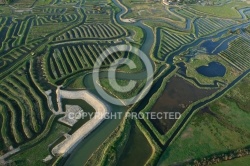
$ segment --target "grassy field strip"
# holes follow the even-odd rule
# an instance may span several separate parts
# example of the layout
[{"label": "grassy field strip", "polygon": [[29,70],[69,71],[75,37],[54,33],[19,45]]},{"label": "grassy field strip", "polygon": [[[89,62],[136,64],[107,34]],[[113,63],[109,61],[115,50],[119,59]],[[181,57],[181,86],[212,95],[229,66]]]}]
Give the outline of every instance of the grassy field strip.
[{"label": "grassy field strip", "polygon": [[[24,65],[11,75],[1,82],[0,90],[1,96],[0,101],[5,104],[10,111],[10,114],[6,115],[11,123],[11,128],[6,132],[10,133],[8,137],[13,137],[13,141],[12,145],[16,147],[18,145],[22,144],[22,143],[32,139],[36,136],[40,134],[43,128],[44,123],[46,123],[47,119],[47,115],[45,106],[46,104],[38,94],[40,94],[39,90],[37,90],[31,82],[30,77],[24,73],[27,71]],[[4,146],[8,147],[9,143],[5,141],[7,144]],[[16,118],[20,116],[22,118]]]},{"label": "grassy field strip", "polygon": [[[109,48],[109,43],[100,44],[96,43],[82,44],[78,43],[80,44],[72,44],[68,46],[63,45],[51,47],[50,51],[46,56],[45,58],[47,62],[43,64],[46,65],[46,73],[48,73],[52,80],[58,80],[66,77],[72,74],[80,71],[85,69],[89,69],[93,68],[93,66],[96,60],[101,53],[108,48]],[[113,48],[116,52],[107,57],[104,61],[104,66],[107,66],[123,55],[123,54],[119,52],[116,48]],[[88,56],[88,55],[92,55],[93,56]]]},{"label": "grassy field strip", "polygon": [[[33,104],[30,100],[30,98],[24,97],[20,97],[25,94],[25,92],[22,87],[12,83],[10,81],[6,81],[6,83],[2,83],[8,91],[11,95],[12,94],[14,100],[15,95],[16,96],[20,98],[18,99],[16,99],[18,104],[22,111],[23,116],[22,123],[26,123],[27,125],[24,125],[25,133],[28,139],[32,137],[32,132],[36,132],[38,121],[37,123],[36,115],[34,111]],[[29,117],[28,119],[25,117]],[[28,122],[29,124],[27,124]]]},{"label": "grassy field strip", "polygon": [[[13,101],[13,103],[8,100],[6,99],[8,99],[5,93],[4,93],[0,91],[1,97],[0,95],[0,100],[5,103],[10,111],[11,119],[10,123],[11,125],[11,129],[13,136],[15,143],[18,144],[22,142],[23,142],[23,133],[20,132],[20,127],[18,127],[19,122],[18,119],[20,118],[17,114],[15,110],[16,110],[19,108],[13,107],[17,105],[16,101]],[[24,124],[22,125],[25,125],[25,121]],[[11,100],[11,97],[10,98]],[[22,119],[23,121],[23,118]]]},{"label": "grassy field strip", "polygon": [[4,102],[3,104],[1,101],[0,109],[0,113],[2,117],[1,133],[1,137],[3,140],[6,147],[9,147],[13,145],[12,139],[9,137],[11,137],[8,132],[9,132],[11,127],[10,122],[11,122],[8,112],[7,107]]},{"label": "grassy field strip", "polygon": [[[25,46],[23,45],[12,50],[1,56],[1,59],[8,59],[9,62],[6,62],[6,65],[1,68],[0,69],[2,77],[4,77],[3,74],[4,76],[6,72],[11,71],[11,69],[15,68],[16,64],[19,64],[25,61],[25,59],[29,59],[28,58],[30,53],[35,50],[35,49],[39,47],[39,43],[40,44],[45,40],[41,39],[43,40],[38,40],[33,42],[33,43],[28,44]],[[23,57],[24,59],[22,59]]]},{"label": "grassy field strip", "polygon": [[47,103],[44,103],[44,102],[38,94],[33,86],[35,86],[31,83],[31,80],[28,81],[27,79],[25,80],[21,79],[20,80],[16,74],[14,77],[13,75],[13,80],[14,78],[16,82],[20,81],[19,82],[24,88],[25,86],[25,92],[27,93],[28,91],[29,95],[31,95],[34,99],[32,100],[36,102],[34,103],[38,105],[36,109],[40,110],[39,111],[39,114],[38,112],[37,110],[36,112],[38,113],[37,118],[38,116],[38,118],[41,122],[39,123],[45,123],[46,119],[46,108],[43,106]]},{"label": "grassy field strip", "polygon": [[84,63],[83,55],[78,51],[77,47],[73,46],[72,48],[76,59],[77,59],[78,64],[80,68],[84,68],[88,66],[87,62]]},{"label": "grassy field strip", "polygon": [[[66,74],[62,64],[61,61],[60,57],[58,57],[58,54],[54,53],[53,54],[50,60],[50,63],[54,63],[50,65],[53,69],[53,65],[56,65],[56,68],[58,68],[60,76],[62,76]],[[52,71],[56,72],[57,71],[52,69]],[[54,73],[54,75],[56,74],[58,73]]]},{"label": "grassy field strip", "polygon": [[21,45],[26,43],[26,41],[27,35],[30,29],[30,26],[28,25],[31,25],[33,21],[33,17],[27,17],[23,19],[15,19],[10,17],[9,16],[3,24],[2,23],[2,27],[0,30],[1,40],[0,45],[1,43],[0,52],[6,52],[10,50],[15,47],[17,47]]},{"label": "grassy field strip", "polygon": [[55,39],[55,41],[59,41],[75,39],[100,39],[104,40],[105,39],[109,39],[118,38],[124,35],[125,33],[120,27],[110,24],[99,23],[97,24],[88,24],[79,26],[74,28],[70,30],[65,33],[61,34],[60,36]]},{"label": "grassy field strip", "polygon": [[249,44],[250,46],[250,41],[244,38],[240,37],[229,44],[229,48],[226,50],[220,53],[219,55],[225,59],[229,61],[233,64],[239,68],[243,71],[249,69],[250,67],[250,57],[248,56],[250,51]]},{"label": "grassy field strip", "polygon": [[237,24],[238,23],[232,20],[227,20],[212,18],[200,18],[194,22],[196,23],[194,24],[197,24],[198,30],[198,35],[199,37],[204,36],[205,36],[212,33],[218,31],[216,30],[221,30],[221,29],[229,27]]},{"label": "grassy field strip", "polygon": [[195,14],[194,13],[189,11],[184,8],[181,9],[175,9],[174,11],[181,16],[185,18],[194,19],[199,16]]},{"label": "grassy field strip", "polygon": [[162,60],[164,59],[172,52],[176,50],[182,46],[193,41],[195,39],[190,35],[186,34],[180,34],[174,33],[170,31],[162,29],[161,30],[160,35],[161,33],[160,45],[156,59],[157,58]]}]

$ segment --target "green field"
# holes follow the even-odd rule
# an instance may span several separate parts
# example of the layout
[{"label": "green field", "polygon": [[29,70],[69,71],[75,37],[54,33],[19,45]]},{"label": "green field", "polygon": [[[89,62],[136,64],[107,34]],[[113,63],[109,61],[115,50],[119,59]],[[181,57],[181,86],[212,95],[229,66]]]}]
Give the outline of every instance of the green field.
[{"label": "green field", "polygon": [[[114,79],[108,79],[104,78],[100,80],[100,83],[103,88],[103,89],[107,91],[107,93],[112,94],[110,95],[114,96],[119,99],[128,99],[135,96],[140,93],[143,88],[144,88],[145,84],[145,80],[132,80],[135,81],[135,85],[133,89],[128,92],[124,92],[122,91],[126,91],[131,88],[128,85],[130,81],[131,80],[124,80],[118,79],[120,80]],[[120,89],[120,92],[112,88],[114,82],[117,82],[118,86],[125,87],[123,86],[128,86],[128,89]]]},{"label": "green field", "polygon": [[245,2],[240,2],[236,0],[233,0],[229,3],[225,4],[221,6],[209,6],[195,5],[191,6],[193,9],[189,11],[193,11],[194,13],[194,9],[198,11],[201,13],[214,16],[216,17],[229,18],[241,18],[241,16],[237,10],[235,9],[237,9],[249,6],[249,4]]},{"label": "green field", "polygon": [[213,102],[205,108],[199,110],[185,127],[183,131],[179,135],[173,143],[168,147],[160,161],[160,165],[166,165],[177,163],[186,163],[193,162],[194,159],[201,159],[205,157],[214,156],[215,154],[226,153],[233,150],[244,148],[250,144],[249,140],[250,134],[249,127],[250,127],[248,122],[250,117],[249,114],[249,105],[250,93],[248,93],[250,88],[249,84],[250,78],[249,74],[246,78],[224,96],[217,101]]},{"label": "green field", "polygon": [[1,102],[5,108],[1,110],[1,115],[8,117],[10,123],[5,122],[7,126],[4,131],[2,127],[2,133],[4,141],[6,148],[10,146],[14,146],[14,147],[34,138],[41,133],[45,126],[49,117],[50,113],[46,111],[48,108],[47,104],[45,101],[45,97],[42,92],[38,89],[28,73],[29,73],[25,65],[15,72],[10,76],[0,83]]},{"label": "green field", "polygon": [[174,22],[183,21],[183,18],[179,16],[174,14],[166,7],[161,3],[159,2],[147,2],[143,0],[138,1],[134,1],[124,0],[121,2],[132,11],[124,16],[126,17],[124,18],[130,18],[143,19],[147,18],[148,19],[152,18],[156,19],[162,19],[170,22]]},{"label": "green field", "polygon": [[248,166],[250,161],[250,156],[245,156],[247,157],[243,157],[228,161],[224,161],[224,162],[216,164],[216,166],[236,166],[234,165]]},{"label": "green field", "polygon": [[34,165],[43,166],[48,165],[41,160],[44,159],[49,155],[50,155],[50,146],[57,140],[62,137],[63,137],[63,134],[68,132],[70,129],[67,127],[58,123],[54,123],[53,127],[52,125],[51,127],[49,135],[38,143],[38,144],[31,148],[30,148],[22,153],[16,155],[11,158],[14,162],[14,164],[19,165]]},{"label": "green field", "polygon": [[250,51],[249,45],[250,41],[247,39],[243,37],[241,37],[231,43],[228,49],[220,53],[220,56],[231,63],[232,64],[239,69],[243,71],[249,69],[250,65],[250,60],[249,56],[247,56],[249,51]]},{"label": "green field", "polygon": [[159,49],[157,53],[157,59],[162,59],[160,60],[166,59],[167,56],[172,52],[176,50],[182,46],[193,41],[195,39],[190,34],[180,33],[166,29],[161,29],[161,34],[160,32],[161,38],[160,45]]},{"label": "green field", "polygon": [[197,26],[198,36],[201,37],[212,33],[225,28],[228,27],[232,26],[237,24],[237,22],[233,20],[227,20],[211,18],[199,18],[196,22]]}]

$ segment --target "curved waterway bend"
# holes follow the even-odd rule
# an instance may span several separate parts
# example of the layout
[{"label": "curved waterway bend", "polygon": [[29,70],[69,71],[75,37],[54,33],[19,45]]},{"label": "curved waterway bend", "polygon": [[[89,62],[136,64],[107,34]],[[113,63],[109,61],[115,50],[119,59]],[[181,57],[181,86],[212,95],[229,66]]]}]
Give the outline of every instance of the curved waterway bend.
[{"label": "curved waterway bend", "polygon": [[147,55],[150,56],[151,49],[154,43],[155,38],[154,35],[154,34],[151,28],[142,23],[142,21],[130,22],[123,22],[122,20],[122,16],[126,14],[128,10],[127,10],[125,6],[124,6],[119,2],[116,0],[112,0],[114,4],[120,8],[122,10],[117,14],[116,15],[116,21],[121,25],[126,25],[126,24],[139,27],[143,29],[145,38],[144,41],[144,42],[140,49]]},{"label": "curved waterway bend", "polygon": [[248,7],[240,9],[237,11],[241,14],[242,18],[243,19],[247,19],[247,17],[245,13],[246,12],[250,11],[250,8]]},{"label": "curved waterway bend", "polygon": [[[79,143],[75,149],[71,154],[64,165],[66,166],[75,165],[81,165],[85,163],[88,159],[108,137],[115,129],[120,123],[122,119],[108,119],[110,120],[106,120],[90,134],[81,142]],[[112,1],[122,10],[116,15],[116,20],[119,24],[124,25],[128,24],[129,25],[137,26],[142,28],[144,32],[145,37],[144,42],[140,49],[149,57],[150,57],[150,52],[152,47],[154,43],[154,39],[155,39],[152,29],[145,25],[140,21],[132,23],[128,23],[122,22],[121,17],[123,15],[127,12],[126,9],[115,0]],[[99,97],[100,97],[96,91],[93,86],[92,78],[92,74],[90,74],[85,77],[84,81],[86,88]],[[115,106],[115,105],[110,104],[110,105],[112,112],[123,112],[125,113],[128,108],[128,107]],[[143,71],[141,74],[145,74]]]}]

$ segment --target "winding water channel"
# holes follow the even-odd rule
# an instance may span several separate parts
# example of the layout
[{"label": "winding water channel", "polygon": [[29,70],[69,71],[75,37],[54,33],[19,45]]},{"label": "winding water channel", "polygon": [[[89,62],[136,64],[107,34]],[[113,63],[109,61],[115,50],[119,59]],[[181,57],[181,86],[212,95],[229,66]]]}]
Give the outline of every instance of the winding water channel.
[{"label": "winding water channel", "polygon": [[[95,152],[97,149],[105,140],[115,129],[120,123],[122,119],[112,119],[110,120],[106,120],[95,130],[79,144],[66,161],[65,165],[82,165],[86,162],[93,152]],[[250,22],[237,25],[230,28],[227,28],[216,34],[198,39],[195,41],[182,47],[170,54],[166,60],[167,63],[171,65],[169,71],[157,81],[143,100],[139,106],[136,111],[139,111],[145,107],[148,103],[150,98],[158,89],[162,83],[165,76],[172,72],[176,68],[173,64],[173,58],[177,55],[191,47],[195,46],[204,41],[214,38],[220,37],[230,29],[234,30],[248,26]],[[151,28],[143,24],[141,20],[133,23],[126,23],[122,22],[121,17],[127,12],[126,8],[122,5],[116,0],[112,0],[121,10],[115,17],[117,22],[122,25],[131,25],[139,27],[143,29],[145,37],[143,45],[142,44],[141,49],[146,55],[150,56],[150,51],[154,44],[155,37],[153,32]],[[249,70],[245,72],[230,84],[223,90],[217,94],[212,98],[193,106],[192,110],[185,118],[178,127],[177,129],[165,145],[161,145],[159,141],[156,139],[156,142],[165,150],[171,142],[173,138],[177,135],[179,131],[195,110],[201,107],[207,103],[219,97],[225,93],[229,89],[242,79],[249,71]],[[91,73],[85,77],[84,82],[87,89],[98,96],[98,95],[93,85],[92,77]],[[124,112],[129,108],[109,104],[113,112]],[[146,123],[142,122],[143,124],[152,136],[153,138],[157,138],[155,136],[150,130]],[[242,18],[246,18],[243,11],[250,9],[245,9],[240,12]],[[186,29],[191,27],[190,22],[192,21],[187,21]]]}]

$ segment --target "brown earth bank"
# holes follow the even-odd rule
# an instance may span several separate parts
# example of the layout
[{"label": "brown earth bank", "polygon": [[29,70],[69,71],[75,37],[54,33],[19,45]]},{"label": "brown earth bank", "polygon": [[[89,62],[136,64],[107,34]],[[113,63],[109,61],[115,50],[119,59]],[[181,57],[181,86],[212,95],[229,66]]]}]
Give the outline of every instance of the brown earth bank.
[{"label": "brown earth bank", "polygon": [[[209,96],[218,90],[219,89],[200,89],[179,76],[173,76],[169,81],[166,86],[164,91],[160,98],[158,99],[151,111],[151,112],[155,112],[157,113],[161,112],[165,115],[167,113],[171,113],[173,112],[182,114],[189,105],[201,99]],[[172,120],[170,116],[162,116],[164,117],[161,119],[150,119],[150,120],[156,128],[161,134],[165,134],[169,129],[171,129],[174,124],[177,120],[178,119],[173,118]]]}]

